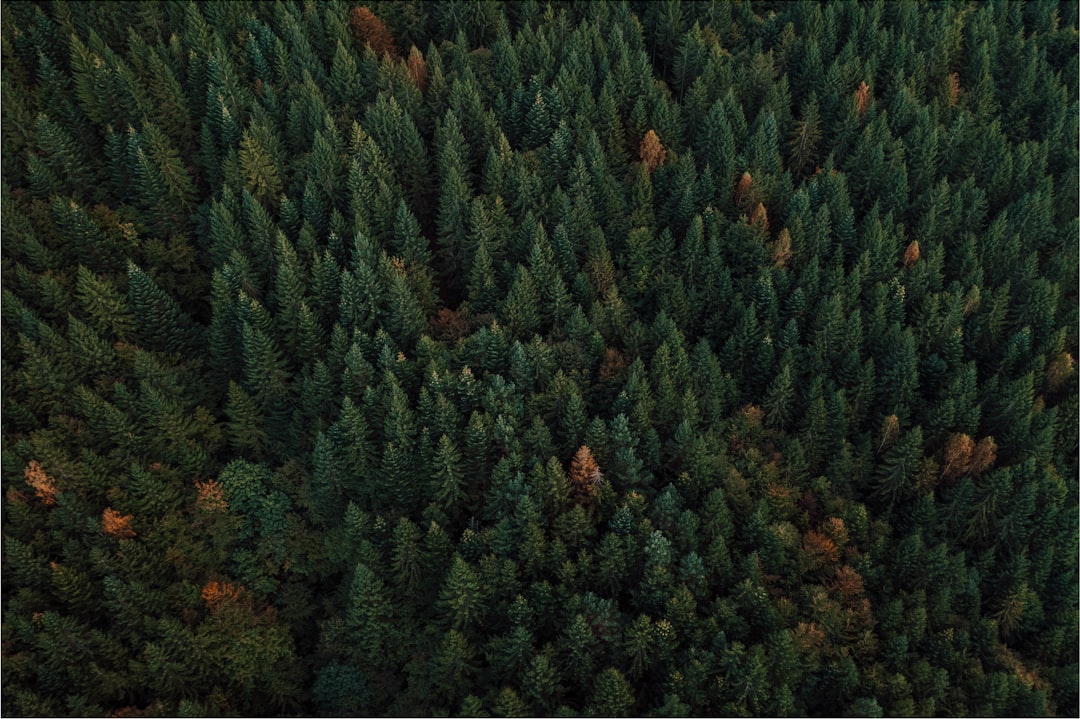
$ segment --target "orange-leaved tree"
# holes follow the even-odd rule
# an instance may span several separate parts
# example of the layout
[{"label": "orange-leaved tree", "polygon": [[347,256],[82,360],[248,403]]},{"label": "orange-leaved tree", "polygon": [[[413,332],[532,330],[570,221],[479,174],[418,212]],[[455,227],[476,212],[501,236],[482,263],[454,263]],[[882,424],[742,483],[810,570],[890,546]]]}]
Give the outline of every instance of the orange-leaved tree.
[{"label": "orange-leaved tree", "polygon": [[904,258],[904,266],[909,267],[916,263],[920,256],[920,248],[917,240],[913,240],[908,246],[905,251]]},{"label": "orange-leaved tree", "polygon": [[753,178],[749,172],[744,172],[737,184],[735,192],[734,201],[736,207],[742,208],[744,201],[748,199],[750,189],[753,184]]},{"label": "orange-leaved tree", "polygon": [[111,508],[106,508],[103,512],[102,516],[103,530],[107,535],[123,539],[134,537],[136,534],[130,525],[134,515],[122,515],[117,511]]},{"label": "orange-leaved tree", "polygon": [[975,447],[975,443],[969,435],[962,433],[954,433],[947,439],[943,452],[941,476],[945,481],[952,481],[968,473],[970,469],[972,457]]},{"label": "orange-leaved tree", "polygon": [[46,506],[52,506],[56,504],[56,499],[58,490],[53,479],[47,476],[44,470],[36,460],[31,460],[24,471],[27,485],[34,489],[37,496]]},{"label": "orange-leaved tree", "polygon": [[654,130],[650,129],[644,136],[640,144],[639,149],[640,159],[651,174],[664,160],[666,156],[666,151],[661,142],[657,134]]},{"label": "orange-leaved tree", "polygon": [[993,437],[983,437],[977,444],[972,453],[970,469],[969,470],[970,474],[977,477],[992,467],[996,459],[996,455],[997,447]]},{"label": "orange-leaved tree", "polygon": [[196,505],[200,510],[208,512],[223,511],[227,509],[228,505],[224,497],[223,491],[218,483],[212,479],[202,481],[196,481],[195,485],[197,492],[197,496]]},{"label": "orange-leaved tree", "polygon": [[855,94],[855,108],[858,115],[862,116],[868,108],[871,98],[871,94],[870,89],[866,82],[862,81]]},{"label": "orange-leaved tree", "polygon": [[237,586],[230,583],[214,580],[209,580],[201,591],[201,595],[211,612],[227,604],[236,603],[245,597],[245,587]]},{"label": "orange-leaved tree", "polygon": [[409,73],[414,85],[422,92],[426,89],[429,78],[429,74],[425,60],[419,49],[414,44],[410,49],[408,57],[406,62]]},{"label": "orange-leaved tree", "polygon": [[569,478],[577,496],[586,499],[593,499],[599,496],[599,487],[602,481],[602,475],[598,465],[589,447],[583,444],[576,452],[569,469]]},{"label": "orange-leaved tree", "polygon": [[368,8],[364,6],[358,6],[353,8],[350,14],[350,26],[357,41],[370,47],[377,57],[383,57],[386,53],[396,57],[398,52],[392,35],[384,23]]},{"label": "orange-leaved tree", "polygon": [[760,226],[763,231],[767,232],[769,228],[768,216],[767,211],[763,203],[759,202],[755,207],[750,217],[750,224]]},{"label": "orange-leaved tree", "polygon": [[789,230],[785,227],[780,230],[773,248],[773,260],[776,266],[780,268],[785,268],[790,260],[792,255],[791,237]]}]

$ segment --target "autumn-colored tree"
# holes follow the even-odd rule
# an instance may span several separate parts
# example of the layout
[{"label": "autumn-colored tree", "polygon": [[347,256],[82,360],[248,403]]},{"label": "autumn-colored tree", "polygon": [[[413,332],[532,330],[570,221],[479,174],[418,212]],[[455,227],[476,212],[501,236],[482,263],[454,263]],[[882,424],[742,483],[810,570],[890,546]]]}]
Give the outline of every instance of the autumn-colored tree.
[{"label": "autumn-colored tree", "polygon": [[417,47],[411,46],[407,60],[407,66],[414,85],[422,92],[426,90],[429,79],[429,72],[423,55]]},{"label": "autumn-colored tree", "polygon": [[600,380],[606,382],[618,379],[622,376],[626,368],[626,362],[621,352],[614,348],[608,347],[605,352],[604,360],[602,362],[598,371]]},{"label": "autumn-colored tree", "polygon": [[858,115],[862,116],[868,108],[871,98],[870,88],[865,81],[862,81],[855,93],[855,108]]},{"label": "autumn-colored tree", "polygon": [[824,631],[814,622],[799,622],[796,627],[793,633],[794,642],[796,646],[807,658],[812,660],[819,655],[825,643],[826,637]]},{"label": "autumn-colored tree", "polygon": [[136,533],[131,527],[132,515],[122,515],[117,511],[111,508],[106,508],[103,512],[102,516],[103,530],[107,535],[123,539],[134,537]]},{"label": "autumn-colored tree", "polygon": [[904,266],[909,267],[916,263],[920,256],[920,248],[917,240],[913,240],[907,247],[904,254]]},{"label": "autumn-colored tree", "polygon": [[734,201],[735,206],[742,208],[744,200],[748,198],[748,194],[753,184],[753,178],[749,172],[744,172],[736,186]]},{"label": "autumn-colored tree", "polygon": [[997,446],[993,437],[985,437],[979,441],[972,452],[970,468],[969,473],[977,477],[993,466],[996,459]]},{"label": "autumn-colored tree", "polygon": [[947,79],[948,102],[950,107],[955,107],[961,90],[959,76],[958,72],[952,72]]},{"label": "autumn-colored tree", "polygon": [[970,470],[975,443],[969,435],[961,433],[953,433],[946,442],[943,454],[941,476],[945,481],[952,481],[966,474]]},{"label": "autumn-colored tree", "polygon": [[1046,371],[1046,379],[1048,388],[1052,391],[1056,391],[1062,388],[1070,377],[1075,373],[1075,364],[1074,359],[1070,353],[1066,352],[1062,352],[1055,357],[1050,363]]},{"label": "autumn-colored tree", "polygon": [[820,530],[825,534],[836,544],[839,549],[843,549],[847,544],[849,540],[849,534],[844,520],[838,517],[830,517],[821,524]]},{"label": "autumn-colored tree", "polygon": [[839,551],[835,543],[825,534],[816,530],[810,530],[804,535],[802,545],[802,553],[807,569],[812,571],[835,564],[839,558]]},{"label": "autumn-colored tree", "polygon": [[657,134],[654,130],[650,129],[644,136],[640,144],[639,151],[641,161],[646,167],[651,174],[664,160],[666,156],[666,151],[661,142]]},{"label": "autumn-colored tree", "polygon": [[453,342],[464,337],[468,334],[468,325],[462,314],[455,310],[443,307],[435,315],[429,319],[429,324],[435,337],[443,341]]},{"label": "autumn-colored tree", "polygon": [[398,52],[392,35],[384,23],[366,6],[358,6],[353,8],[350,14],[350,26],[357,41],[370,47],[377,57],[383,57],[386,53],[396,57]]},{"label": "autumn-colored tree", "polygon": [[879,452],[887,448],[893,444],[899,436],[900,429],[898,416],[893,414],[887,416],[883,421],[881,432],[882,439],[878,449]]},{"label": "autumn-colored tree", "polygon": [[204,586],[201,592],[201,596],[211,611],[215,611],[225,605],[237,602],[246,597],[245,587],[210,579]]},{"label": "autumn-colored tree", "polygon": [[754,209],[750,217],[750,224],[758,226],[765,232],[767,232],[769,228],[768,215],[763,203],[759,202]]},{"label": "autumn-colored tree", "polygon": [[838,594],[843,598],[845,602],[850,602],[863,595],[864,589],[864,584],[862,576],[852,567],[846,564],[837,568],[833,578],[827,585],[830,589]]},{"label": "autumn-colored tree", "polygon": [[790,260],[792,255],[791,242],[791,238],[789,230],[786,227],[780,230],[773,248],[773,260],[777,267],[782,268],[786,268],[787,264]]},{"label": "autumn-colored tree", "polygon": [[228,506],[221,487],[215,480],[212,479],[208,480],[195,482],[197,493],[197,506],[201,511],[212,512],[227,510]]},{"label": "autumn-colored tree", "polygon": [[46,506],[52,506],[56,504],[56,499],[58,492],[56,485],[53,479],[47,476],[44,470],[36,460],[31,460],[24,472],[27,485],[34,489],[37,496]]},{"label": "autumn-colored tree", "polygon": [[582,445],[577,451],[571,463],[568,475],[577,496],[586,499],[591,499],[599,496],[599,488],[602,481],[602,475],[593,454],[588,446]]}]

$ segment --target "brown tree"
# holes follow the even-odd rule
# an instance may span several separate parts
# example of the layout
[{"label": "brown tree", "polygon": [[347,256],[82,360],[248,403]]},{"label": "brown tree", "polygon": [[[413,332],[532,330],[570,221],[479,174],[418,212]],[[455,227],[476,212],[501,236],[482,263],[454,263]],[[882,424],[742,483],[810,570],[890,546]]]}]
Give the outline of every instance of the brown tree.
[{"label": "brown tree", "polygon": [[909,267],[917,262],[920,256],[920,248],[917,240],[913,240],[906,249],[904,255],[904,266]]},{"label": "brown tree", "polygon": [[423,93],[428,85],[429,75],[425,60],[422,54],[414,44],[410,49],[407,61],[407,66],[414,85]]},{"label": "brown tree", "polygon": [[840,595],[846,602],[850,602],[863,594],[864,590],[864,583],[860,574],[848,564],[837,568],[833,579],[829,584],[829,588]]},{"label": "brown tree", "polygon": [[393,37],[386,25],[369,9],[364,6],[358,6],[353,8],[350,14],[350,26],[354,36],[359,43],[369,46],[378,58],[382,58],[386,53],[396,57],[398,53]]},{"label": "brown tree", "polygon": [[1071,354],[1067,352],[1062,352],[1051,361],[1046,371],[1046,379],[1048,388],[1052,391],[1057,391],[1062,387],[1075,372],[1075,363]]},{"label": "brown tree", "polygon": [[641,160],[651,174],[664,160],[666,156],[666,151],[655,131],[651,129],[645,135],[640,143],[639,152]]},{"label": "brown tree", "polygon": [[823,522],[820,528],[837,546],[839,549],[843,549],[847,544],[849,540],[849,534],[845,523],[842,518],[836,517],[830,517]]},{"label": "brown tree", "polygon": [[600,381],[607,382],[619,379],[624,374],[626,367],[626,361],[622,354],[616,348],[606,347],[604,359],[601,364],[598,371]]},{"label": "brown tree", "polygon": [[975,448],[975,444],[971,437],[966,434],[954,433],[947,440],[943,453],[941,476],[945,481],[952,481],[968,473],[971,466],[973,452]]},{"label": "brown tree", "polygon": [[947,79],[948,103],[950,107],[955,107],[961,90],[959,76],[958,72],[952,72]]},{"label": "brown tree", "polygon": [[839,551],[834,542],[826,535],[816,530],[810,530],[804,535],[802,545],[802,555],[807,568],[812,571],[833,565],[839,560]]},{"label": "brown tree", "polygon": [[588,446],[582,445],[577,451],[571,462],[568,477],[577,497],[590,500],[599,497],[599,488],[602,481],[602,475],[595,459]]},{"label": "brown tree", "polygon": [[737,184],[735,192],[734,201],[736,207],[742,208],[744,200],[748,199],[750,189],[753,184],[753,178],[749,172],[744,172]]},{"label": "brown tree", "polygon": [[759,202],[754,209],[750,217],[750,224],[760,226],[764,232],[768,232],[769,226],[767,211],[762,202]]},{"label": "brown tree", "polygon": [[791,242],[791,238],[789,230],[785,227],[780,230],[773,248],[773,260],[777,267],[782,268],[786,268],[787,264],[790,260],[792,255]]},{"label": "brown tree", "polygon": [[135,531],[131,528],[132,515],[122,515],[117,511],[111,508],[106,508],[103,512],[102,518],[104,534],[123,539],[131,538],[136,535]]},{"label": "brown tree", "polygon": [[862,81],[855,94],[855,108],[858,115],[862,116],[868,108],[871,98],[871,94],[870,89],[866,82]]},{"label": "brown tree", "polygon": [[223,511],[228,508],[227,502],[224,498],[223,492],[218,483],[212,479],[202,481],[196,481],[195,485],[197,492],[197,496],[196,505],[200,510],[208,512]]},{"label": "brown tree", "polygon": [[237,586],[230,583],[211,580],[206,583],[201,591],[201,595],[208,607],[212,612],[226,604],[238,602],[245,597],[245,590],[243,586]]},{"label": "brown tree", "polygon": [[53,479],[47,476],[44,470],[36,460],[31,460],[24,472],[27,485],[34,489],[37,496],[46,506],[52,506],[56,504],[56,498],[58,494],[58,490]]},{"label": "brown tree", "polygon": [[983,437],[975,447],[972,454],[970,469],[970,474],[977,477],[993,466],[996,459],[996,444],[993,437]]}]

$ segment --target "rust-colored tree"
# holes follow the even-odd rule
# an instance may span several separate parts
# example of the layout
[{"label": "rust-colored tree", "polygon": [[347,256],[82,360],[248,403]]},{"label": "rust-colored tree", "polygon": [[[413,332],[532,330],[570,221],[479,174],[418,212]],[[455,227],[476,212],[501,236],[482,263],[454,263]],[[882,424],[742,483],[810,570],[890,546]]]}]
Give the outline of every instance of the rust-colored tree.
[{"label": "rust-colored tree", "polygon": [[845,523],[843,519],[838,517],[830,517],[821,524],[820,530],[834,542],[839,549],[843,549],[847,544],[849,540],[849,534]]},{"label": "rust-colored tree", "polygon": [[996,452],[997,448],[993,437],[985,437],[977,443],[972,453],[971,464],[969,470],[970,474],[977,477],[992,467],[996,459]]},{"label": "rust-colored tree", "polygon": [[737,184],[735,192],[734,200],[735,206],[742,209],[744,200],[748,200],[750,191],[753,184],[753,178],[749,172],[744,172]]},{"label": "rust-colored tree", "polygon": [[209,580],[201,591],[201,596],[211,611],[215,611],[225,605],[236,603],[245,598],[245,590],[243,586],[237,586],[230,583],[213,580]]},{"label": "rust-colored tree", "polygon": [[947,85],[948,103],[950,107],[955,107],[961,90],[959,75],[957,72],[952,72],[948,77],[946,81]]},{"label": "rust-colored tree", "polygon": [[810,530],[804,535],[802,545],[802,555],[806,568],[811,571],[834,565],[839,560],[839,551],[832,539],[823,533],[816,530]]},{"label": "rust-colored tree", "polygon": [[228,507],[221,488],[215,480],[211,479],[203,481],[196,481],[195,485],[197,492],[197,496],[196,505],[200,510],[208,512],[225,511]]},{"label": "rust-colored tree", "polygon": [[866,111],[872,98],[870,88],[865,81],[862,81],[855,93],[855,108],[858,115],[862,116]]},{"label": "rust-colored tree", "polygon": [[103,512],[102,516],[103,530],[105,534],[118,538],[125,539],[133,537],[137,535],[130,525],[134,515],[122,515],[117,511],[111,508],[106,508]]},{"label": "rust-colored tree", "polygon": [[975,443],[969,435],[961,433],[954,433],[947,440],[943,451],[941,477],[949,483],[969,472],[975,447]]},{"label": "rust-colored tree", "polygon": [[592,500],[598,497],[602,476],[598,465],[589,447],[583,444],[577,451],[571,462],[568,477],[574,490],[576,497],[582,500]]},{"label": "rust-colored tree", "polygon": [[789,230],[785,227],[780,230],[773,248],[773,260],[776,266],[780,268],[786,268],[792,256],[791,238]]},{"label": "rust-colored tree", "polygon": [[465,317],[458,311],[443,307],[428,321],[432,331],[439,340],[444,341],[454,342],[468,335],[468,323]]},{"label": "rust-colored tree", "polygon": [[850,566],[845,564],[836,569],[833,579],[828,584],[828,588],[841,596],[845,602],[850,602],[862,596],[864,592],[864,583],[860,574]]},{"label": "rust-colored tree", "polygon": [[646,167],[651,174],[666,158],[666,151],[655,131],[651,129],[644,135],[639,147],[639,152],[641,161]]},{"label": "rust-colored tree", "polygon": [[808,661],[815,661],[819,656],[825,644],[826,638],[824,631],[814,622],[799,622],[793,632],[793,639],[796,646]]},{"label": "rust-colored tree", "polygon": [[410,49],[406,64],[413,83],[421,92],[425,91],[429,80],[429,74],[424,57],[419,49],[414,44]]},{"label": "rust-colored tree", "polygon": [[354,36],[358,42],[371,48],[375,55],[381,58],[386,54],[396,57],[398,53],[393,37],[386,25],[366,6],[358,6],[353,8],[350,14],[350,26]]},{"label": "rust-colored tree", "polygon": [[919,259],[920,255],[920,248],[917,240],[913,240],[906,249],[904,255],[904,266],[909,267],[916,263]]},{"label": "rust-colored tree", "polygon": [[607,382],[617,380],[624,374],[626,367],[626,362],[621,352],[615,348],[607,347],[604,358],[599,368],[599,377],[603,382]]},{"label": "rust-colored tree", "polygon": [[755,207],[750,217],[750,224],[761,228],[763,232],[768,232],[769,226],[767,211],[763,203],[759,202]]},{"label": "rust-colored tree", "polygon": [[56,498],[58,494],[58,490],[53,479],[47,476],[44,470],[36,460],[31,460],[24,471],[27,485],[34,489],[37,497],[47,506],[54,506],[56,503]]},{"label": "rust-colored tree", "polygon": [[1055,357],[1050,363],[1046,371],[1046,380],[1048,388],[1053,392],[1062,388],[1068,380],[1075,372],[1075,362],[1071,354],[1067,352],[1062,352]]}]

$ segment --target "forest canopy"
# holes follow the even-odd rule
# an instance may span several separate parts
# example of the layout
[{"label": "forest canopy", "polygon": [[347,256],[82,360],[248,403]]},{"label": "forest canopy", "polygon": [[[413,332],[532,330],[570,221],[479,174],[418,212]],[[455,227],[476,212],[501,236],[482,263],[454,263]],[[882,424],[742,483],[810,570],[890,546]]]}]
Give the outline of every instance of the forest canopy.
[{"label": "forest canopy", "polygon": [[4,716],[1049,715],[1078,713],[1078,269],[1080,262],[1077,2],[535,2],[15,2],[2,15],[2,299],[3,667]]}]

